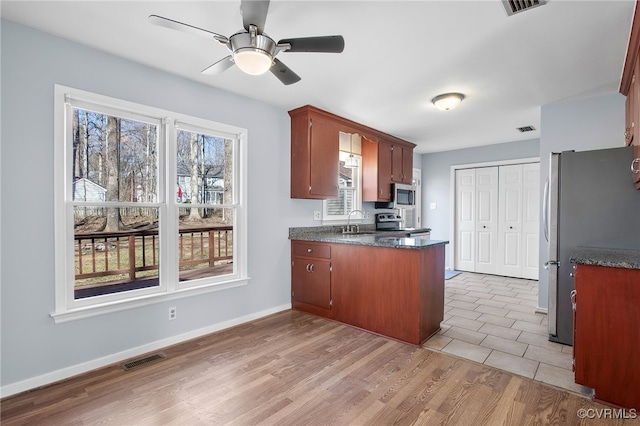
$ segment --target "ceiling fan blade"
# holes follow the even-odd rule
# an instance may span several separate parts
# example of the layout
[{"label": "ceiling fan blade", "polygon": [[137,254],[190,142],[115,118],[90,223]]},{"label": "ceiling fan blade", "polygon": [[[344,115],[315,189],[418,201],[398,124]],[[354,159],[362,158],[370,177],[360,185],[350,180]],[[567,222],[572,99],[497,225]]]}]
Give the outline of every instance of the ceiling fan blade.
[{"label": "ceiling fan blade", "polygon": [[249,26],[252,25],[256,26],[258,30],[258,34],[262,34],[263,32],[270,1],[268,0],[241,0],[241,13],[243,21],[243,25],[246,30],[249,31]]},{"label": "ceiling fan blade", "polygon": [[149,22],[152,24],[187,33],[214,39],[223,44],[227,44],[229,40],[227,37],[213,32],[167,18],[156,15],[150,15],[148,18]]},{"label": "ceiling fan blade", "polygon": [[310,52],[333,53],[341,53],[344,49],[344,38],[340,35],[334,35],[332,36],[324,36],[300,38],[283,39],[278,42],[278,45],[284,44],[288,44],[292,47],[283,51],[288,52]]},{"label": "ceiling fan blade", "polygon": [[208,67],[201,71],[201,74],[212,75],[220,74],[234,65],[231,54]]},{"label": "ceiling fan blade", "polygon": [[299,76],[278,59],[274,59],[274,63],[270,69],[271,73],[275,75],[283,84],[288,85],[295,83],[301,80]]}]

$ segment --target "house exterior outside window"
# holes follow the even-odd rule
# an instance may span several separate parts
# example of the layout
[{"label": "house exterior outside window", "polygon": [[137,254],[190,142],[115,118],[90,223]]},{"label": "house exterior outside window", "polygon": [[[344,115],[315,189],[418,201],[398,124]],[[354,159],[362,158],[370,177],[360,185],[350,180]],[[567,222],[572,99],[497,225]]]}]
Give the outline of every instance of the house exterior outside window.
[{"label": "house exterior outside window", "polygon": [[[361,147],[360,136],[356,134],[348,134],[340,132],[339,171],[337,178],[338,184],[338,198],[323,201],[323,221],[346,221],[350,212],[354,210],[362,210],[362,158],[360,154]],[[351,162],[355,162],[359,167],[347,167]]]},{"label": "house exterior outside window", "polygon": [[52,317],[59,322],[198,293],[218,290],[246,283],[246,171],[246,131],[239,128],[56,85],[55,124],[56,139],[55,160],[56,307]]}]

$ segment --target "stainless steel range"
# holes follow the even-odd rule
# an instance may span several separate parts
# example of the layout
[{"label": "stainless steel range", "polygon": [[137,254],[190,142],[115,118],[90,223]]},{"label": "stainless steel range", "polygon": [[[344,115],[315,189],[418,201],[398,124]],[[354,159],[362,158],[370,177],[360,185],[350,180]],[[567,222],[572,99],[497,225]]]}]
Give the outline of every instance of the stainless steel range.
[{"label": "stainless steel range", "polygon": [[401,230],[401,226],[402,218],[398,215],[394,213],[379,213],[375,215],[376,230],[382,231],[383,230],[390,231],[397,230]]},{"label": "stainless steel range", "polygon": [[375,215],[376,231],[397,231],[407,237],[429,239],[431,228],[420,228],[406,227],[405,224],[404,219],[401,215],[394,213],[379,213]]}]

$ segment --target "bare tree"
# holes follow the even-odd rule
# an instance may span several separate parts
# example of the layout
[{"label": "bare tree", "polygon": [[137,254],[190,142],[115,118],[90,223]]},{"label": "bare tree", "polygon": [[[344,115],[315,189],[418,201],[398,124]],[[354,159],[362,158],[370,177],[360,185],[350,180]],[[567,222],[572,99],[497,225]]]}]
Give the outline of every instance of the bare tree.
[{"label": "bare tree", "polygon": [[[190,136],[190,163],[189,161],[191,176],[190,182],[191,188],[191,204],[197,204],[198,202],[199,187],[198,159],[199,148],[198,139],[198,133],[191,133]],[[202,219],[198,208],[191,208],[190,211],[189,220],[200,220]]]},{"label": "bare tree", "polygon": [[[223,163],[224,167],[223,176],[224,180],[223,199],[223,204],[233,204],[233,144],[231,140],[226,140],[223,142],[224,150],[224,158]],[[232,219],[229,215],[223,215],[224,221],[227,224],[231,223]]]},{"label": "bare tree", "polygon": [[[107,178],[107,183],[106,187],[107,191],[106,201],[119,201],[120,189],[119,173],[120,157],[120,119],[116,117],[107,116],[106,136],[105,141],[106,145],[105,150],[105,166]],[[107,208],[106,221],[104,230],[109,232],[116,231],[122,228],[121,216],[119,208]]]}]

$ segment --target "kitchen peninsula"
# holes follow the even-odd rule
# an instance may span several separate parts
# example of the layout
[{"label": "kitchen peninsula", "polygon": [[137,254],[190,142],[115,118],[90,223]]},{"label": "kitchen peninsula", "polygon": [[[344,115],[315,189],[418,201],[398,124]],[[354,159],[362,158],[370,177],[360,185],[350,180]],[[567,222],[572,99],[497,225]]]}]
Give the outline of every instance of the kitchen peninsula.
[{"label": "kitchen peninsula", "polygon": [[290,228],[292,276],[292,308],[328,318],[378,334],[418,346],[439,331],[444,311],[444,248],[448,241],[407,237],[397,232],[368,232],[356,234],[344,234],[330,227],[311,227],[307,228]]}]

